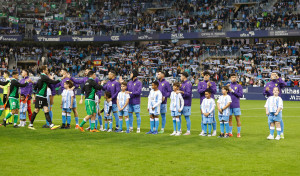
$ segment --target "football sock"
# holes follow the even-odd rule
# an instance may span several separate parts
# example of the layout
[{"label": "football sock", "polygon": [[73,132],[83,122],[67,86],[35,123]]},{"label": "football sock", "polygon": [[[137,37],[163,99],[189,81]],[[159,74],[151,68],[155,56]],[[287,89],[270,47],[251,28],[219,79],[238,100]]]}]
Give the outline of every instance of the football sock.
[{"label": "football sock", "polygon": [[224,134],[224,122],[220,122],[220,128],[221,134]]},{"label": "football sock", "polygon": [[123,123],[123,119],[119,119],[119,129],[122,130]]},{"label": "football sock", "polygon": [[240,133],[241,131],[241,127],[237,127],[237,133]]},{"label": "football sock", "polygon": [[80,118],[76,117],[75,118],[76,125],[80,124],[79,123],[79,119]]},{"label": "football sock", "polygon": [[98,120],[101,127],[103,124],[102,120],[102,116],[100,115],[98,115]]},{"label": "football sock", "polygon": [[166,120],[166,114],[165,113],[161,113],[162,123],[162,127],[160,128],[164,129],[165,128]]},{"label": "football sock", "polygon": [[112,121],[110,121],[109,123],[109,127],[112,131]]},{"label": "football sock", "polygon": [[115,118],[116,123],[115,121],[116,124],[116,127],[119,127],[119,120],[118,113],[116,112],[114,113],[113,114]]},{"label": "football sock", "polygon": [[130,123],[128,117],[126,120],[125,118],[126,124],[126,128],[128,131],[130,127]]},{"label": "football sock", "polygon": [[5,120],[9,119],[12,115],[12,113],[10,111],[5,118]]},{"label": "football sock", "polygon": [[0,108],[0,116],[1,116],[4,110],[4,108]]},{"label": "football sock", "polygon": [[232,133],[233,126],[229,126],[229,133],[233,134]]},{"label": "football sock", "polygon": [[270,134],[273,135],[274,135],[275,127],[270,127]]},{"label": "football sock", "polygon": [[14,125],[16,125],[18,121],[18,114],[14,114]]},{"label": "football sock", "polygon": [[91,129],[89,130],[94,130],[95,126],[95,120],[91,120]]},{"label": "football sock", "polygon": [[208,134],[211,134],[212,126],[212,124],[208,124]]},{"label": "football sock", "polygon": [[[137,128],[140,128],[141,122],[141,118],[140,113],[136,113],[137,123]],[[131,127],[132,127],[132,126],[131,125]]]},{"label": "football sock", "polygon": [[187,125],[187,131],[190,131],[191,129],[191,121],[189,116],[185,116],[186,121]]},{"label": "football sock", "polygon": [[108,124],[106,120],[105,122],[105,130],[107,130],[108,126]]},{"label": "football sock", "polygon": [[282,119],[280,122],[281,129],[281,133],[285,132],[284,131],[284,124]]},{"label": "football sock", "polygon": [[180,119],[178,118],[176,118],[177,126],[177,130],[180,131],[181,130],[181,126]]},{"label": "football sock", "polygon": [[69,124],[70,126],[71,122],[71,114],[69,112],[67,115],[67,124]]},{"label": "football sock", "polygon": [[215,131],[216,131],[217,124],[215,123],[217,122],[213,122],[212,124],[214,132]]},{"label": "football sock", "polygon": [[150,118],[150,128],[151,132],[153,132],[154,124],[154,119]]},{"label": "football sock", "polygon": [[155,126],[156,132],[158,130],[159,124],[159,118],[155,118]]},{"label": "football sock", "polygon": [[31,123],[32,125],[36,117],[37,113],[35,112],[33,112],[31,119]]},{"label": "football sock", "polygon": [[49,112],[45,113],[44,112],[46,120],[49,122],[49,125],[53,124],[52,123],[51,116],[50,118]]},{"label": "football sock", "polygon": [[51,118],[52,121],[53,118],[53,112],[51,111],[49,111],[49,114]]},{"label": "football sock", "polygon": [[177,118],[173,117],[173,130],[176,131],[176,119]]},{"label": "football sock", "polygon": [[229,133],[229,123],[228,122],[224,122],[225,128],[226,133]]},{"label": "football sock", "polygon": [[84,118],[80,125],[80,127],[84,127],[82,126],[86,123],[86,119]]},{"label": "football sock", "polygon": [[130,127],[133,127],[133,113],[129,113],[128,116],[129,114],[129,121]]},{"label": "football sock", "polygon": [[66,115],[65,114],[67,113],[62,113],[62,124],[66,124]]},{"label": "football sock", "polygon": [[98,123],[97,117],[96,116],[95,123],[95,127],[93,128],[97,129]]},{"label": "football sock", "polygon": [[207,132],[207,124],[203,124],[203,128],[205,135]]},{"label": "football sock", "polygon": [[277,135],[280,135],[281,134],[281,130],[283,129],[280,128],[275,129],[277,130]]}]

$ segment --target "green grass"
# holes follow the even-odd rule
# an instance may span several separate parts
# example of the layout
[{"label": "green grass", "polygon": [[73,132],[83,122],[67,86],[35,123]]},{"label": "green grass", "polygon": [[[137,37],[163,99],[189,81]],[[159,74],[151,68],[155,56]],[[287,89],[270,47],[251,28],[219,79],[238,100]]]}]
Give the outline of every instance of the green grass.
[{"label": "green grass", "polygon": [[[285,139],[278,141],[269,141],[265,138],[269,135],[264,106],[265,101],[241,101],[242,115],[242,138],[236,138],[236,126],[234,122],[234,137],[227,139],[219,139],[215,137],[200,137],[200,119],[199,99],[193,99],[191,122],[192,120],[192,136],[168,136],[173,130],[169,111],[167,115],[166,134],[154,135],[148,135],[144,134],[149,130],[149,118],[147,114],[147,98],[142,98],[141,112],[142,118],[142,130],[140,134],[133,133],[129,134],[79,132],[73,128],[75,122],[72,113],[72,130],[52,130],[40,128],[45,122],[44,114],[40,113],[37,118],[35,124],[37,130],[33,131],[26,128],[14,129],[11,125],[5,128],[0,126],[0,175],[119,175],[299,175],[300,156],[299,151],[300,146],[299,129],[300,124],[299,117],[299,102],[284,102],[283,118],[285,125]],[[56,95],[54,109],[54,124],[61,124],[60,97]],[[86,115],[83,105],[78,105],[79,115],[81,119]],[[183,119],[183,133],[186,129],[186,123]]]}]

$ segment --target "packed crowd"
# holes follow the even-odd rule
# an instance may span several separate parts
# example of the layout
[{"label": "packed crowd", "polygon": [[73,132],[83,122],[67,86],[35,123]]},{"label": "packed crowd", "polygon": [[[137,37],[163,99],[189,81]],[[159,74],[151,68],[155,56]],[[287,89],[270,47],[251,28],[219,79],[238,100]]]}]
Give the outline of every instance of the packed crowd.
[{"label": "packed crowd", "polygon": [[242,6],[237,13],[235,18],[231,19],[231,24],[232,30],[271,30],[294,29],[300,29],[300,0],[279,0],[274,6],[270,8],[262,5],[257,7],[255,6],[250,7],[248,6]]},{"label": "packed crowd", "polygon": [[[184,0],[152,1],[143,0],[137,1],[117,0],[101,1],[92,0],[88,1],[81,1],[70,3],[58,3],[61,1],[54,1],[50,3],[39,1],[32,3],[24,3],[20,5],[25,7],[16,15],[16,4],[12,3],[3,6],[1,10],[2,14],[6,14],[6,20],[0,20],[0,34],[25,34],[26,31],[33,35],[53,36],[60,35],[90,35],[137,34],[146,33],[181,32],[221,31],[228,26],[224,24],[231,24],[232,30],[255,30],[298,29],[300,28],[299,15],[300,4],[299,0],[281,0],[276,3],[271,8],[264,6],[267,2],[269,4],[273,1],[259,1],[258,5],[250,6],[243,5],[236,13],[234,7],[230,1],[220,0],[209,1],[207,0]],[[9,15],[19,17],[19,24],[9,22]],[[34,28],[25,29],[25,23],[32,23]],[[42,17],[35,14],[46,11],[45,16]],[[157,8],[152,8],[151,4],[155,4]],[[25,13],[30,11],[31,9],[32,13]]]},{"label": "packed crowd", "polygon": [[[288,82],[288,86],[300,86],[297,82],[300,73],[299,42],[283,42],[279,40],[266,40],[261,43],[249,44],[241,40],[225,40],[222,45],[214,44],[187,44],[179,45],[163,42],[159,43],[151,42],[145,45],[135,46],[130,45],[116,46],[105,44],[101,46],[97,46],[89,45],[88,47],[78,46],[52,46],[43,48],[36,46],[25,47],[1,45],[1,54],[2,68],[7,70],[8,61],[16,59],[18,61],[35,59],[39,65],[47,64],[51,72],[58,76],[60,69],[64,68],[68,70],[72,76],[83,76],[83,69],[90,68],[103,77],[107,76],[109,71],[113,69],[119,74],[126,78],[130,75],[132,68],[136,68],[140,74],[140,78],[144,86],[148,86],[155,80],[158,70],[165,70],[168,77],[174,82],[179,79],[181,72],[188,72],[191,76],[191,82],[196,85],[201,77],[202,70],[211,70],[214,79],[218,84],[219,89],[225,83],[231,73],[237,73],[239,76],[239,83],[244,86],[248,86],[263,87],[268,81],[270,71],[276,71],[281,73],[282,78]],[[31,75],[37,75],[40,71],[37,66],[29,66],[28,69]]]}]

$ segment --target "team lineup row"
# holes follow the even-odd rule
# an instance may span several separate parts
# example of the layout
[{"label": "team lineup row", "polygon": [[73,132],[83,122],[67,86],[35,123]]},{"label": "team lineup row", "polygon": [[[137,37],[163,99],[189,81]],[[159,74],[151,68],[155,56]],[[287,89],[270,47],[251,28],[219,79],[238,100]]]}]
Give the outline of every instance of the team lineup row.
[{"label": "team lineup row", "polygon": [[[55,94],[55,88],[60,87],[62,94],[61,109],[62,107],[62,125],[60,128],[70,128],[71,116],[71,112],[74,112],[76,124],[76,128],[84,132],[83,126],[90,119],[90,132],[99,132],[97,128],[97,119],[100,124],[100,130],[110,132],[113,130],[113,115],[115,119],[116,132],[123,132],[123,116],[126,123],[126,133],[133,131],[133,113],[135,113],[137,121],[137,133],[140,132],[141,117],[140,116],[140,99],[142,87],[142,83],[138,80],[138,72],[134,69],[131,74],[131,80],[127,83],[120,77],[119,81],[116,80],[116,73],[110,70],[107,82],[98,80],[94,72],[89,69],[85,70],[86,77],[80,80],[72,78],[65,69],[61,70],[62,80],[53,80],[53,77],[49,74],[47,66],[42,66],[42,72],[39,80],[35,83],[29,78],[26,70],[22,71],[22,80],[18,83],[19,72],[13,72],[11,79],[0,83],[4,86],[10,86],[7,96],[9,102],[3,101],[9,105],[4,108],[10,108],[11,112],[7,114],[3,121],[4,127],[12,115],[14,118],[14,127],[25,126],[26,116],[27,110],[30,123],[28,129],[34,129],[33,124],[36,116],[42,108],[44,112],[47,124],[42,127],[56,129],[60,126],[52,124],[52,113],[53,97]],[[152,89],[149,94],[148,99],[148,110],[150,117],[150,131],[146,134],[153,134],[164,133],[166,121],[167,105],[167,98],[170,98],[170,109],[173,122],[174,132],[170,135],[181,136],[181,116],[185,117],[187,128],[185,135],[190,135],[191,120],[190,122],[192,95],[192,85],[188,79],[189,75],[185,72],[181,74],[181,83],[173,83],[173,92],[170,85],[165,79],[165,75],[162,71],[158,72],[157,81],[152,82]],[[232,116],[235,116],[237,123],[237,137],[241,137],[240,104],[240,99],[243,95],[242,87],[236,81],[237,76],[233,73],[230,77],[230,84],[222,88],[222,93],[217,102],[217,106],[221,133],[219,137],[232,137]],[[287,84],[275,73],[271,73],[271,82],[267,83],[263,93],[268,97],[265,107],[270,129],[270,134],[267,139],[274,139],[275,125],[277,130],[277,135],[276,139],[284,138],[283,131],[282,111],[283,105],[280,95],[281,89]],[[215,104],[214,95],[216,92],[216,84],[210,80],[210,71],[203,72],[204,80],[198,84],[198,91],[200,95],[200,106],[202,117],[201,127],[202,129],[201,136],[216,136],[216,132],[217,128],[215,114]],[[76,98],[74,90],[81,85],[81,99],[79,103],[83,104],[83,96],[85,96],[85,107],[87,115],[79,125]],[[104,107],[101,111],[99,107],[102,91],[105,91],[104,96]],[[32,115],[30,106],[32,97],[35,99],[35,109]],[[1,99],[0,110],[0,114],[2,114],[4,107]],[[161,117],[161,129],[158,133],[159,123],[159,114]],[[21,89],[21,102],[19,106],[19,86]],[[19,110],[20,108],[20,126],[17,125]],[[105,126],[102,125],[102,112],[104,112],[104,116]]]}]

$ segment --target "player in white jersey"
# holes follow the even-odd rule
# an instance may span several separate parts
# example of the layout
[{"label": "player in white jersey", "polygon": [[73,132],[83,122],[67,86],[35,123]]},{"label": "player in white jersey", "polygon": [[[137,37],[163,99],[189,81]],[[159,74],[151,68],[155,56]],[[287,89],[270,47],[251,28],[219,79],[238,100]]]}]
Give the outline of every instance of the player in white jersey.
[{"label": "player in white jersey", "polygon": [[28,98],[24,96],[26,95],[22,94],[21,93],[20,100],[21,98],[20,109],[20,124],[17,126],[21,127],[25,127],[26,123],[26,114],[28,105],[27,104],[27,100]]},{"label": "player in white jersey", "polygon": [[[181,134],[181,123],[179,118],[183,109],[184,105],[184,100],[181,94],[182,93],[176,93],[179,89],[180,91],[180,83],[177,82],[173,84],[173,92],[171,92],[170,98],[171,100],[170,105],[170,109],[173,122],[173,128],[174,130],[172,134],[169,135],[174,136],[172,135],[180,136]],[[177,124],[177,133],[176,130],[176,122]]]},{"label": "player in white jersey", "polygon": [[[64,88],[65,88],[62,93],[62,101],[61,105],[62,111],[62,124],[61,129],[70,129],[71,117],[71,113],[73,105],[74,99],[74,92],[71,88],[73,87],[73,82],[69,80],[64,83]],[[67,126],[66,124],[67,122]]]},{"label": "player in white jersey", "polygon": [[[152,84],[152,89],[149,94],[148,99],[148,110],[150,117],[150,131],[146,134],[158,134],[157,130],[159,125],[159,119],[158,117],[160,113],[160,106],[162,102],[162,94],[160,90],[158,88],[159,84],[158,81],[154,81]],[[154,132],[154,128],[155,126],[155,130]]]},{"label": "player in white jersey", "polygon": [[[104,110],[105,127],[104,131],[111,132],[112,132],[112,102],[111,93],[107,91],[106,91],[104,95],[105,100],[104,103],[104,107],[101,111],[101,114]],[[109,130],[108,127],[108,122],[109,124]]]},{"label": "player in white jersey", "polygon": [[[203,119],[204,134],[201,136],[209,136],[210,138],[212,129],[212,124],[214,120],[214,117],[215,101],[212,97],[211,99],[211,94],[210,90],[206,90],[205,92],[205,96],[206,98],[202,101],[201,106],[201,112]],[[207,127],[208,129],[208,135],[207,132]]]},{"label": "player in white jersey", "polygon": [[280,140],[281,128],[280,123],[282,120],[282,116],[283,102],[281,97],[279,97],[279,91],[278,87],[274,87],[273,92],[273,96],[270,96],[267,100],[265,105],[266,111],[267,116],[268,114],[268,122],[270,125],[270,135],[266,138],[270,140],[274,139],[274,135],[275,127],[276,126],[277,133],[276,140]]},{"label": "player in white jersey", "polygon": [[[219,138],[228,138],[229,136],[229,121],[230,109],[230,105],[232,101],[230,96],[228,94],[229,90],[228,86],[224,86],[222,89],[222,94],[224,94],[220,96],[217,102],[218,111],[218,115],[220,123],[220,127],[221,133],[219,136]],[[226,132],[224,136],[224,127]]]},{"label": "player in white jersey", "polygon": [[129,106],[128,107],[130,96],[130,95],[126,93],[127,85],[127,83],[126,82],[122,82],[121,85],[121,92],[118,93],[117,100],[117,104],[119,112],[119,130],[118,128],[117,132],[123,132],[122,128],[123,124],[123,116],[125,117],[126,125],[126,133],[130,133],[130,125],[128,116],[128,112]]}]

